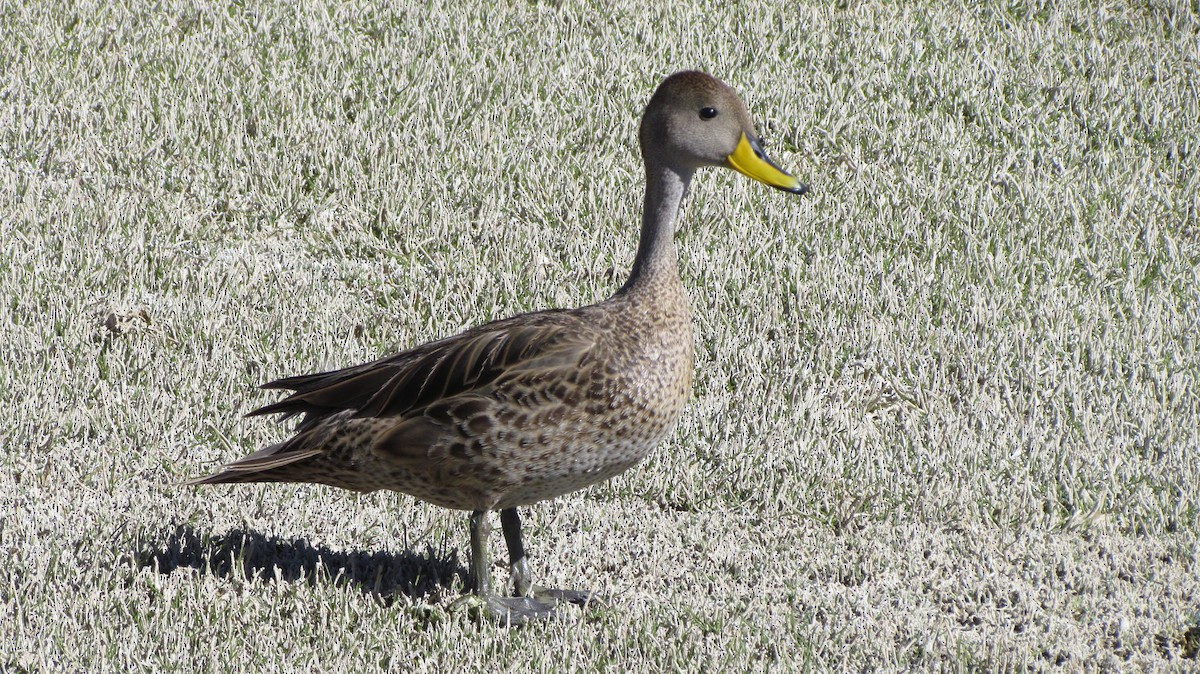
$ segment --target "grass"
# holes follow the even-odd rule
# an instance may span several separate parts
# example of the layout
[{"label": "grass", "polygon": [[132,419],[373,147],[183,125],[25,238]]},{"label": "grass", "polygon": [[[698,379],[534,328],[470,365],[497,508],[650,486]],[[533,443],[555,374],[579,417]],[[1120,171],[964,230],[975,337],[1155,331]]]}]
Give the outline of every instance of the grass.
[{"label": "grass", "polygon": [[[1195,669],[1200,635],[1200,349],[1199,9],[1195,3],[681,3],[419,4],[0,4],[0,297],[4,298],[0,407],[0,671],[622,671]],[[660,77],[684,66],[713,71],[744,94],[777,160],[811,182],[812,194],[794,200],[723,171],[698,176],[679,231],[682,272],[693,296],[698,364],[694,395],[674,437],[640,466],[606,484],[530,508],[525,520],[535,573],[549,585],[588,587],[612,596],[615,605],[568,622],[505,631],[451,610],[465,580],[466,518],[393,494],[359,496],[303,485],[197,489],[177,485],[281,436],[285,429],[240,414],[273,398],[253,386],[278,376],[353,363],[522,310],[595,302],[619,286],[633,256],[641,179],[634,132],[641,109]]]}]

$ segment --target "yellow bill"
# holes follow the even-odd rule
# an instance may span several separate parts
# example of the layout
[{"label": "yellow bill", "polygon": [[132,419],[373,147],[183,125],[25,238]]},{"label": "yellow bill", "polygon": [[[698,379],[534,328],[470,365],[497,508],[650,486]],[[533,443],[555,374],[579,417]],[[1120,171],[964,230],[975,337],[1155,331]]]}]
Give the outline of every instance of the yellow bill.
[{"label": "yellow bill", "polygon": [[751,178],[781,190],[797,194],[803,194],[808,190],[807,186],[775,164],[765,153],[758,139],[751,139],[744,132],[733,153],[726,158],[729,167]]}]

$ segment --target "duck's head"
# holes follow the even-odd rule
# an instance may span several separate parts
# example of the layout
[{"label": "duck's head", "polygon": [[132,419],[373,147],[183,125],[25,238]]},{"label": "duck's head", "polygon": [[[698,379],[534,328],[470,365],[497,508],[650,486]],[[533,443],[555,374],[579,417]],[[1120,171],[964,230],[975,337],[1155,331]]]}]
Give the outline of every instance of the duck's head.
[{"label": "duck's head", "polygon": [[640,142],[644,159],[648,166],[660,165],[688,175],[703,166],[725,166],[778,189],[797,194],[807,192],[807,186],[778,166],[767,157],[744,104],[731,88],[710,75],[696,71],[682,71],[666,78],[652,96],[643,115],[640,131]]}]

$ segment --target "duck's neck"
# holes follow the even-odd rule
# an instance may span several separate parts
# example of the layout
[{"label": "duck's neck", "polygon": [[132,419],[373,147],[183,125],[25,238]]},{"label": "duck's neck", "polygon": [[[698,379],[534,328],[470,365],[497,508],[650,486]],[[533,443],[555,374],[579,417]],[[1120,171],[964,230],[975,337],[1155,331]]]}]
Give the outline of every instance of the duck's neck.
[{"label": "duck's neck", "polygon": [[646,164],[646,186],[642,226],[638,248],[628,281],[619,292],[623,293],[641,287],[652,287],[667,278],[678,285],[677,258],[674,243],[675,225],[682,201],[686,193],[692,176],[691,172],[684,174],[663,166]]}]

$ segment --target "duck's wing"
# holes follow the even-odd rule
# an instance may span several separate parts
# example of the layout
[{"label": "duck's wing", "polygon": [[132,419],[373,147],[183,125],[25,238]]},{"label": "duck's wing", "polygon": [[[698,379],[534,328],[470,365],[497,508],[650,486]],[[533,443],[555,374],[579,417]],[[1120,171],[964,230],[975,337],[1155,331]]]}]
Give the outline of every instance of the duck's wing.
[{"label": "duck's wing", "polygon": [[303,414],[304,418],[297,430],[303,432],[328,417],[350,410],[356,418],[405,416],[440,400],[483,389],[508,372],[535,369],[550,372],[560,368],[578,368],[586,361],[595,344],[596,333],[576,311],[551,310],[520,315],[491,323],[372,362],[334,371],[285,378],[265,384],[262,388],[292,390],[292,394],[280,401],[254,410],[248,416],[282,413],[287,417]]}]

